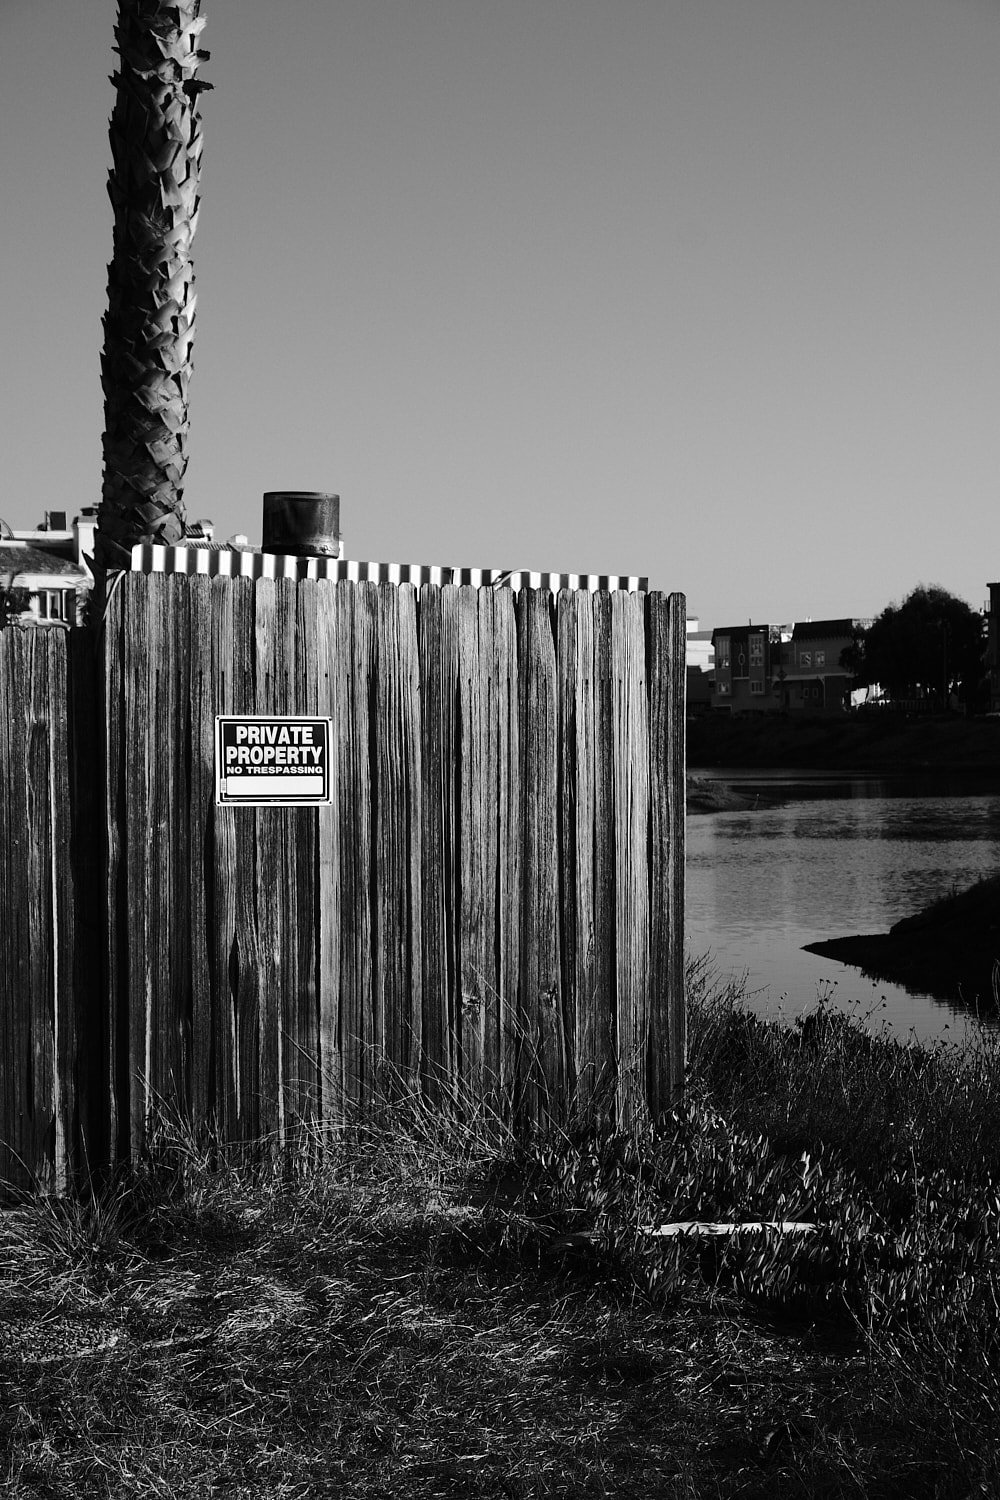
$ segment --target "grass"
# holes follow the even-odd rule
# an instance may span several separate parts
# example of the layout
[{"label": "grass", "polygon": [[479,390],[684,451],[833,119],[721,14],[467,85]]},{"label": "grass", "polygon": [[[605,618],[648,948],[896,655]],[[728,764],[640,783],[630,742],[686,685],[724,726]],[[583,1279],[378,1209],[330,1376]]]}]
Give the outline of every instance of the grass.
[{"label": "grass", "polygon": [[[400,1496],[941,1497],[1000,1494],[997,1267],[1000,1232],[1000,1047],[986,1031],[974,1048],[901,1046],[824,1004],[792,1028],[757,1020],[697,964],[691,977],[691,1081],[684,1109],[629,1139],[594,1121],[520,1140],[491,1120],[445,1121],[409,1098],[345,1125],[335,1142],[264,1163],[198,1138],[178,1120],[161,1119],[148,1163],[86,1203],[39,1197],[0,1214],[0,1484],[9,1497],[247,1497]],[[645,1227],[682,1218],[811,1220],[814,1236],[760,1234],[725,1240],[655,1239]]]}]

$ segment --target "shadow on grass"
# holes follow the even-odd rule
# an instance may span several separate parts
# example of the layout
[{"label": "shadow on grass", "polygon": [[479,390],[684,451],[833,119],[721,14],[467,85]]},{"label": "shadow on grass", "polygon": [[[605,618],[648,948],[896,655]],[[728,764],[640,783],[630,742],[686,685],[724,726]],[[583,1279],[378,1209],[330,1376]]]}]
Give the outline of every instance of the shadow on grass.
[{"label": "shadow on grass", "polygon": [[[444,1121],[411,1098],[385,1104],[375,1120],[348,1120],[324,1143],[305,1132],[297,1151],[255,1160],[163,1117],[149,1162],[87,1204],[38,1198],[0,1216],[0,1479],[14,1500],[29,1496],[515,1496],[557,1495],[957,1497],[998,1492],[995,1280],[1000,1206],[1000,1105],[996,1044],[986,1035],[973,1050],[903,1047],[821,1007],[790,1030],[753,1019],[732,987],[719,987],[700,965],[691,969],[691,1075],[685,1108],[626,1137],[592,1120],[520,1140],[490,1120]],[[817,1233],[793,1240],[772,1231],[715,1242],[658,1239],[645,1231],[669,1219],[810,1219]]]}]

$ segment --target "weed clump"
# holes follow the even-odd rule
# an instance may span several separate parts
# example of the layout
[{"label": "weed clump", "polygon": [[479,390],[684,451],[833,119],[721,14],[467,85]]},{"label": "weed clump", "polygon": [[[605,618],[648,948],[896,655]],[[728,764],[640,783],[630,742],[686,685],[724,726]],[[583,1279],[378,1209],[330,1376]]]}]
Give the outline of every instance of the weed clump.
[{"label": "weed clump", "polygon": [[718,987],[700,964],[690,970],[690,1073],[678,1108],[627,1133],[596,1113],[521,1134],[476,1110],[445,1112],[400,1095],[320,1136],[308,1124],[283,1149],[228,1144],[164,1111],[152,1125],[148,1160],[75,1201],[38,1197],[0,1216],[0,1478],[10,1496],[325,1496],[743,1495],[926,1497],[1000,1492],[997,1269],[1000,1240],[1000,1100],[996,1044],[986,1032],[973,1049],[904,1047],[821,1004],[791,1028],[753,1018],[736,987]]}]

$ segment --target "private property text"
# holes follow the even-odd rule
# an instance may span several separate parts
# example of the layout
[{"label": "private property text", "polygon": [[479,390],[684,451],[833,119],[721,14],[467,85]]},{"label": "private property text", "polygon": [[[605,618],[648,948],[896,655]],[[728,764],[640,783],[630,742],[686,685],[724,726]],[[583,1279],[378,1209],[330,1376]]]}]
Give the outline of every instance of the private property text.
[{"label": "private property text", "polygon": [[320,765],[324,745],[313,743],[314,726],[309,724],[280,725],[252,724],[241,724],[236,727],[236,744],[227,744],[225,751],[226,768],[255,765],[292,767],[301,765],[311,767]]}]

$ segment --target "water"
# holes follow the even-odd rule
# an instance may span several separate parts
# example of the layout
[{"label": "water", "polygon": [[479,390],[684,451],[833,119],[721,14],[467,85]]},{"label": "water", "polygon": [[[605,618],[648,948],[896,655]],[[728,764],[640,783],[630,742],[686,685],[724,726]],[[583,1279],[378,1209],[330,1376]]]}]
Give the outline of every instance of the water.
[{"label": "water", "polygon": [[780,805],[759,805],[756,810],[690,816],[687,825],[687,946],[690,954],[711,953],[714,967],[722,977],[746,975],[751,1006],[758,1015],[781,1015],[790,1021],[824,994],[838,1008],[869,1016],[876,1030],[883,1020],[895,1036],[962,1041],[971,1033],[968,1013],[957,1006],[862,976],[861,971],[801,950],[804,944],[829,938],[886,931],[897,920],[983,876],[1000,873],[1000,783],[961,778],[838,776],[820,772],[699,770],[696,774],[765,798],[781,797]]}]

